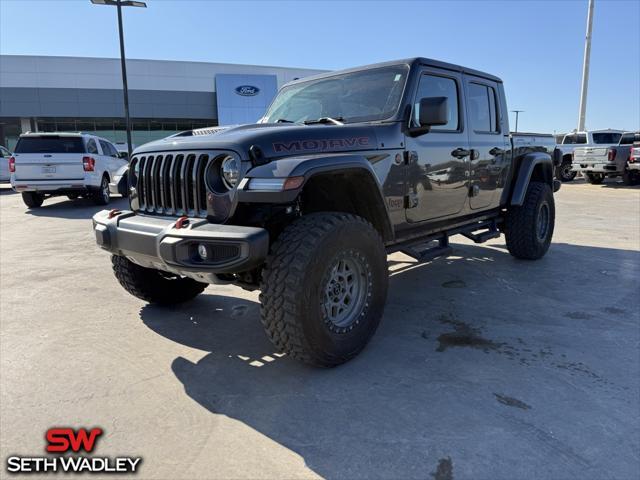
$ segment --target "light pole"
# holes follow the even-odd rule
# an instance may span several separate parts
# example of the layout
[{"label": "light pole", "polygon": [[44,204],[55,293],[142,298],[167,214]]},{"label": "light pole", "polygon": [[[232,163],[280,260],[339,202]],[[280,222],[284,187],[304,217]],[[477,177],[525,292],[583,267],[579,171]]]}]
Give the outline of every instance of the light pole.
[{"label": "light pole", "polygon": [[129,111],[128,90],[124,41],[122,17],[122,7],[129,7],[127,6],[146,8],[147,6],[145,2],[130,0],[91,0],[91,3],[99,5],[117,6],[118,25],[120,45],[121,67],[123,86],[124,108],[128,150],[128,156],[131,157],[132,149],[131,132],[131,128]]},{"label": "light pole", "polygon": [[592,32],[593,20],[594,0],[589,0],[588,8],[587,23],[584,54],[580,102],[578,126],[578,131],[585,131],[585,126],[587,95],[589,75],[590,57]]},{"label": "light pole", "polygon": [[512,110],[511,112],[515,113],[516,114],[515,129],[516,134],[518,131],[518,125],[519,113],[525,112],[522,110]]}]

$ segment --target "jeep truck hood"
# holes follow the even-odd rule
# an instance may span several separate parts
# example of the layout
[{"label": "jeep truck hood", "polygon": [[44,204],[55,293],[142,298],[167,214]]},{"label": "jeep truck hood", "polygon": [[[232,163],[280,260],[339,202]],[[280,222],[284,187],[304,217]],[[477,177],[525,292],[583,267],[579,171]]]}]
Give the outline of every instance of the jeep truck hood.
[{"label": "jeep truck hood", "polygon": [[[207,128],[185,132],[140,146],[134,151],[134,155],[145,153],[192,150],[233,150],[244,160],[249,159],[249,149],[253,147],[259,149],[263,158],[272,159],[294,155],[314,153],[374,150],[381,148],[397,148],[402,140],[398,133],[396,124],[311,125],[289,124],[252,124],[236,126]],[[390,141],[384,141],[391,138],[396,141]]]}]

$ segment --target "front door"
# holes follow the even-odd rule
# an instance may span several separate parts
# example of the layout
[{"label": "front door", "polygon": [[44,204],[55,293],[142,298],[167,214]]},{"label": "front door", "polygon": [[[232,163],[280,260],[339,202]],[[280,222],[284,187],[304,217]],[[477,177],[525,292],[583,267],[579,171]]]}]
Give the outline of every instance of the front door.
[{"label": "front door", "polygon": [[462,210],[468,197],[469,167],[469,142],[464,126],[464,118],[462,76],[454,72],[444,73],[425,68],[421,75],[413,104],[412,122],[417,125],[420,98],[431,97],[446,97],[448,101],[448,121],[446,125],[432,127],[428,133],[415,137],[406,137],[406,147],[409,153],[407,161],[408,196],[406,216],[408,222],[420,222],[458,214]]},{"label": "front door", "polygon": [[470,144],[474,151],[470,164],[470,207],[474,209],[493,208],[499,201],[498,197],[503,187],[509,163],[509,131],[503,131],[506,127],[505,114],[499,100],[499,88],[498,83],[464,74],[469,138]]}]

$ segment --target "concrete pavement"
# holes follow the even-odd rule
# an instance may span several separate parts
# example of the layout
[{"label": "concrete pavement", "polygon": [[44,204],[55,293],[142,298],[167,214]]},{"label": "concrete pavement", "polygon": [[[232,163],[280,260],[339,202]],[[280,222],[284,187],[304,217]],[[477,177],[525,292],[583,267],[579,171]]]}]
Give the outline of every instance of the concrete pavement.
[{"label": "concrete pavement", "polygon": [[[539,262],[518,261],[509,256],[502,237],[480,247],[456,236],[453,256],[420,265],[399,253],[389,257],[391,277],[387,308],[379,330],[366,350],[354,361],[333,370],[311,369],[275,352],[259,326],[258,294],[230,286],[208,288],[202,296],[179,308],[150,307],[125,292],[112,275],[108,255],[95,246],[89,218],[99,209],[88,201],[48,200],[41,209],[27,211],[18,195],[4,188],[0,192],[0,451],[3,478],[8,454],[43,455],[45,431],[52,426],[103,427],[96,454],[143,456],[139,478],[307,478],[566,479],[639,478],[640,469],[640,190],[609,181],[597,187],[577,180],[558,191],[556,233],[549,254]],[[126,207],[126,202],[118,198],[114,207]]]}]

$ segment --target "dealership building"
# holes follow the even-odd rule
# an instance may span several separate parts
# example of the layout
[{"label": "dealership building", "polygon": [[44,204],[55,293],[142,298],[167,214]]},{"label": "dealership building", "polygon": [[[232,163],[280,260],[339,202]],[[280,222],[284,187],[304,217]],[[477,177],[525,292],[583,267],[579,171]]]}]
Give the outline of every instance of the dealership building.
[{"label": "dealership building", "polygon": [[[138,145],[181,131],[209,126],[248,123],[254,122],[261,117],[278,90],[285,82],[322,72],[318,70],[278,67],[196,62],[144,60],[127,60],[130,113],[132,124],[132,143]],[[20,134],[28,131],[39,132],[82,131],[92,132],[117,143],[126,142],[120,59],[13,55],[0,55],[0,144],[13,148]]]}]

